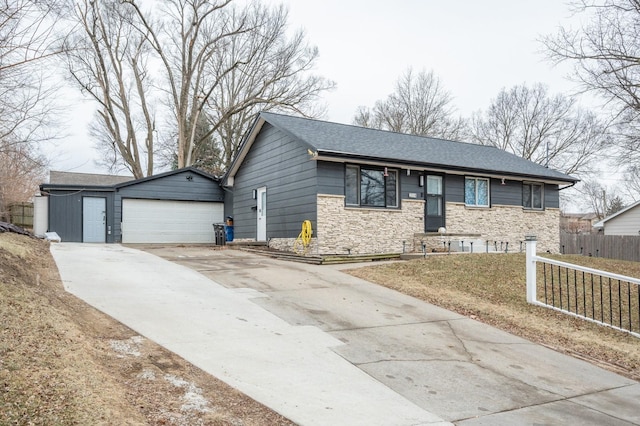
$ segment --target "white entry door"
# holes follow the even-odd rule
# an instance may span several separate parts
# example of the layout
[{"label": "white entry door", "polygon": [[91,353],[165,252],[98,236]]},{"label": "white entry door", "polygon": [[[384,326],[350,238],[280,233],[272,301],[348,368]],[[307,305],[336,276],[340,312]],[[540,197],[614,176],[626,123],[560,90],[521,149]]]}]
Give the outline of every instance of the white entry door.
[{"label": "white entry door", "polygon": [[257,241],[267,241],[266,230],[266,221],[267,217],[266,212],[266,198],[267,194],[266,191],[266,187],[257,188]]},{"label": "white entry door", "polygon": [[83,197],[83,242],[88,243],[106,243],[106,198],[90,197]]}]

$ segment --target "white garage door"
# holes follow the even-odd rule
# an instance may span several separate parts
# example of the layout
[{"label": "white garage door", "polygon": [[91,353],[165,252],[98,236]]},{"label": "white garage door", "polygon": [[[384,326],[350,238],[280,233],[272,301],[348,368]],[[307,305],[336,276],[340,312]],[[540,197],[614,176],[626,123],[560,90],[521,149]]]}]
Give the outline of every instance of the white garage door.
[{"label": "white garage door", "polygon": [[123,199],[122,214],[122,243],[211,243],[215,241],[213,223],[224,223],[224,210],[223,203],[153,200]]}]

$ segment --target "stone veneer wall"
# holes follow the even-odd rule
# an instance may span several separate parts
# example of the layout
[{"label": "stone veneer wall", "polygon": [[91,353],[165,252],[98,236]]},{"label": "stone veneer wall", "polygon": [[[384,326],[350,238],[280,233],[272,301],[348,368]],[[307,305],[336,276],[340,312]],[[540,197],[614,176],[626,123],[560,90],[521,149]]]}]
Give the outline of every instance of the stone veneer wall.
[{"label": "stone veneer wall", "polygon": [[481,239],[509,242],[510,251],[519,247],[519,242],[524,240],[525,235],[536,235],[538,243],[537,247],[540,252],[549,251],[556,254],[559,250],[559,234],[560,210],[555,208],[548,208],[542,211],[526,210],[519,206],[494,205],[490,208],[481,208],[465,207],[464,203],[446,203],[446,227],[447,233],[464,233],[481,234]]},{"label": "stone veneer wall", "polygon": [[[344,196],[319,194],[317,198],[318,212],[317,229],[313,229],[313,237],[306,255],[395,253],[420,251],[420,237],[428,245],[427,250],[431,250],[430,240],[433,239],[434,248],[439,248],[442,244],[442,237],[424,238],[422,233],[424,228],[424,200],[402,199],[402,209],[349,208],[344,206]],[[494,205],[490,208],[479,208],[467,207],[462,203],[446,203],[446,220],[447,240],[468,240],[473,239],[497,241],[500,248],[500,242],[509,242],[509,251],[519,251],[519,242],[524,240],[525,235],[532,234],[537,236],[538,244],[538,251],[549,251],[556,254],[559,250],[559,232],[560,210],[547,208],[543,211],[524,210],[521,206]],[[292,252],[296,238],[274,238],[269,241],[269,247]],[[475,251],[484,251],[484,247],[475,247]],[[422,236],[414,238],[418,233]]]},{"label": "stone veneer wall", "polygon": [[401,209],[381,209],[352,207],[345,207],[344,196],[317,194],[317,233],[319,249],[315,254],[349,254],[398,253],[403,252],[403,242],[406,242],[406,250],[410,251],[412,246],[414,233],[419,232],[424,229],[424,200],[403,199]]},{"label": "stone veneer wall", "polygon": [[[297,238],[273,238],[269,240],[269,248],[271,248],[283,251],[294,253],[301,255],[307,255],[309,256],[318,254],[317,238],[312,237],[308,248],[305,250],[301,243],[295,244]],[[316,231],[313,229],[313,235],[315,236]]]}]

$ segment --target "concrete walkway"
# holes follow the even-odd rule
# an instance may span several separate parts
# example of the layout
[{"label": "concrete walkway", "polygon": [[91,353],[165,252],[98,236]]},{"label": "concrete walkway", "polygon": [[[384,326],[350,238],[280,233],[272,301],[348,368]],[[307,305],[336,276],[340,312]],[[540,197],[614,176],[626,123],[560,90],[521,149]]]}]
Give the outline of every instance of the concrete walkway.
[{"label": "concrete walkway", "polygon": [[52,251],[67,290],[149,338],[301,425],[421,425],[454,423],[464,425],[531,424],[640,425],[640,384],[442,309],[342,273],[337,267],[317,266],[283,262],[232,250],[215,251],[208,248],[146,248],[153,254],[121,246],[64,243],[52,245]]}]

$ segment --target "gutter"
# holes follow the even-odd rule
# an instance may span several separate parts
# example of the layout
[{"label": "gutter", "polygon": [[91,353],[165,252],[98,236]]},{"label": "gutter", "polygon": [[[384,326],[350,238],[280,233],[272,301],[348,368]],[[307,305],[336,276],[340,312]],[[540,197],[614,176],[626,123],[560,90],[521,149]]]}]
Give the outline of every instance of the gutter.
[{"label": "gutter", "polygon": [[576,185],[579,181],[575,181],[577,182],[574,182],[564,187],[560,188],[558,188],[558,192],[559,191],[570,188]]},{"label": "gutter", "polygon": [[45,184],[41,184],[39,187],[40,191],[49,195],[49,191],[74,191],[78,192],[82,191],[103,192],[115,192],[116,188],[113,186],[95,186],[73,185],[65,185]]}]

